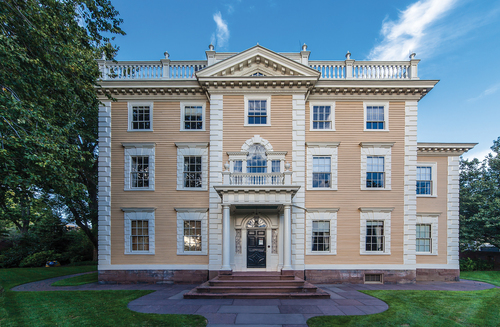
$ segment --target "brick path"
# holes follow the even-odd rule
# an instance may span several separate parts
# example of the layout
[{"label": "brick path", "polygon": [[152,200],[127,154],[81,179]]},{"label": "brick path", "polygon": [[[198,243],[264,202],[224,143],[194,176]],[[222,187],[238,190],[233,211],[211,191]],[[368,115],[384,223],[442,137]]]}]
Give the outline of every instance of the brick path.
[{"label": "brick path", "polygon": [[280,299],[207,299],[183,299],[183,294],[197,285],[142,284],[100,285],[96,283],[77,286],[64,286],[54,287],[50,285],[56,281],[81,274],[59,277],[13,287],[12,291],[51,291],[96,290],[156,290],[154,292],[130,302],[128,308],[138,312],[164,314],[198,314],[208,318],[208,327],[219,327],[239,325],[252,326],[303,326],[307,326],[306,321],[311,317],[325,315],[362,315],[379,313],[388,309],[388,305],[383,301],[357,291],[362,290],[429,290],[466,291],[490,289],[496,287],[488,283],[464,280],[457,282],[431,282],[412,284],[390,285],[334,284],[316,285],[331,294],[331,299],[294,300]]}]

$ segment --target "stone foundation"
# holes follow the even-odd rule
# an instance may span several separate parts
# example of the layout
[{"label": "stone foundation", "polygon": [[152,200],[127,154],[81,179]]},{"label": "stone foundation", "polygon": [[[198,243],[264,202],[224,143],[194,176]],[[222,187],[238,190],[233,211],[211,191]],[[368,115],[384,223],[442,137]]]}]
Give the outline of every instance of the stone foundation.
[{"label": "stone foundation", "polygon": [[208,280],[208,270],[98,270],[98,279],[100,284],[131,284],[144,283],[153,284],[157,283],[180,284],[197,284],[202,283]]},{"label": "stone foundation", "polygon": [[364,284],[364,274],[381,274],[383,283],[386,284],[395,284],[416,283],[416,274],[415,270],[305,270],[305,279],[311,283],[324,284],[340,284],[345,283],[360,284]]},{"label": "stone foundation", "polygon": [[416,275],[417,281],[459,281],[460,269],[416,269]]}]

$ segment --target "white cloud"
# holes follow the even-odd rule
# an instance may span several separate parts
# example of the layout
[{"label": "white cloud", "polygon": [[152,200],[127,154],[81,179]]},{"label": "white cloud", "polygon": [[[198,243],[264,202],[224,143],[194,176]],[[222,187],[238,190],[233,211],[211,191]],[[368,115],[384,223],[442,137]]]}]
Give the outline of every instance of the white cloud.
[{"label": "white cloud", "polygon": [[456,4],[458,0],[420,0],[401,12],[397,21],[384,21],[382,25],[381,33],[384,37],[380,44],[374,47],[369,54],[369,60],[407,60],[410,51],[415,52],[420,51],[424,41],[427,44],[439,44],[434,38],[439,37],[440,33],[433,34],[430,28],[433,24],[448,13]]},{"label": "white cloud", "polygon": [[212,34],[212,44],[213,44],[215,40],[216,40],[217,44],[218,47],[223,48],[229,40],[230,32],[228,28],[227,22],[223,20],[220,12],[218,12],[213,15],[213,19],[217,25],[216,33]]},{"label": "white cloud", "polygon": [[471,98],[466,101],[473,101],[478,100],[484,97],[495,93],[499,91],[500,89],[500,83],[497,83],[491,86],[480,94],[479,96],[472,98]]},{"label": "white cloud", "polygon": [[477,149],[479,150],[474,149],[470,151],[463,154],[461,158],[466,159],[470,161],[475,158],[476,158],[480,161],[483,161],[488,154],[492,153],[491,149],[487,148],[489,149]]}]

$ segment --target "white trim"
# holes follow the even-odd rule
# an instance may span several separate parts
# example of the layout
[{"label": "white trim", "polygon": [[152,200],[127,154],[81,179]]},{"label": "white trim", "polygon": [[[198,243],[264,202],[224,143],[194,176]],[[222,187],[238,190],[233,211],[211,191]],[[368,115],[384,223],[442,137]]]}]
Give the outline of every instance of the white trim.
[{"label": "white trim", "polygon": [[[263,95],[251,94],[253,95],[245,95],[244,98],[244,110],[245,108],[244,115],[244,126],[271,126],[271,97],[269,94]],[[248,121],[248,101],[250,100],[266,100],[266,124],[249,124]]]},{"label": "white trim", "polygon": [[[306,176],[307,186],[307,190],[321,191],[338,190],[338,142],[334,143],[314,143],[306,142],[307,150],[307,172]],[[331,185],[327,188],[313,187],[313,158],[319,156],[330,157],[331,181]]]},{"label": "white trim", "polygon": [[[382,210],[375,209],[371,210],[370,208],[360,208],[360,255],[387,255],[391,254],[391,214],[392,208],[379,208]],[[366,251],[366,221],[384,221],[384,251]]]},{"label": "white trim", "polygon": [[[306,239],[306,255],[337,255],[337,210],[331,210],[325,209],[325,211],[321,211],[321,209],[316,210],[311,210],[307,212],[306,217],[306,230],[307,234]],[[330,251],[312,251],[312,221],[330,221]]]},{"label": "white trim", "polygon": [[[309,130],[312,131],[320,131],[318,132],[325,131],[336,131],[335,126],[335,101],[331,102],[321,102],[311,101],[309,102],[310,112],[310,126]],[[330,106],[331,108],[331,117],[330,115],[331,128],[329,129],[314,129],[313,126],[313,110],[314,106]]]},{"label": "white trim", "polygon": [[448,176],[447,199],[447,263],[459,265],[459,166],[460,160],[459,156],[448,156]]},{"label": "white trim", "polygon": [[306,264],[304,269],[313,270],[371,270],[415,270],[415,265],[393,264]]},{"label": "white trim", "polygon": [[[208,176],[209,172],[208,167],[208,143],[184,142],[177,142],[175,144],[177,148],[177,190],[188,191],[204,191],[208,190]],[[184,156],[200,156],[202,159],[202,186],[198,188],[199,187],[184,187]]]},{"label": "white trim", "polygon": [[[130,132],[152,132],[153,130],[153,102],[135,101],[129,101],[128,104],[128,120],[127,131]],[[149,106],[150,114],[150,129],[132,129],[132,111],[134,106]]]},{"label": "white trim", "polygon": [[459,269],[459,265],[458,263],[456,264],[416,264],[416,268],[419,269]]},{"label": "white trim", "polygon": [[[181,113],[180,120],[180,131],[195,132],[199,132],[206,131],[206,102],[202,101],[181,101],[180,104]],[[185,129],[185,120],[184,122],[185,116],[185,107],[188,106],[201,106],[202,108],[202,129]]]},{"label": "white trim", "polygon": [[[130,211],[128,210],[124,211],[124,254],[128,255],[131,254],[155,254],[155,212],[149,208],[144,208],[143,210],[139,209],[136,211]],[[148,220],[149,251],[133,251],[131,248],[131,220]],[[148,211],[143,211],[146,209]]]},{"label": "white trim", "polygon": [[431,229],[431,247],[430,252],[419,252],[415,250],[416,255],[438,255],[438,216],[434,215],[433,216],[422,214],[418,214],[417,212],[416,220],[416,224],[423,224],[430,225]]},{"label": "white trim", "polygon": [[418,194],[415,196],[420,197],[436,197],[438,196],[437,191],[437,162],[421,162],[417,161],[416,167],[430,167],[431,169],[431,179],[432,185],[431,194]]},{"label": "white trim", "polygon": [[[363,102],[364,114],[364,123],[363,130],[366,131],[370,132],[377,131],[389,131],[389,102],[388,102],[387,102],[365,101],[367,102]],[[384,106],[384,129],[368,129],[366,128],[367,116],[367,106]]]},{"label": "white trim", "polygon": [[173,264],[132,264],[128,265],[124,264],[120,264],[116,265],[107,264],[105,265],[99,265],[98,270],[140,270],[138,271],[147,270],[208,270],[208,265],[195,265],[181,264],[177,265]]},{"label": "white trim", "polygon": [[[124,191],[155,191],[155,143],[121,143],[124,148]],[[149,176],[149,187],[131,187],[131,173],[132,161],[131,157],[139,156],[148,157],[149,164],[148,168]]]},{"label": "white trim", "polygon": [[99,225],[98,232],[99,245],[98,250],[98,269],[111,263],[111,134],[111,102],[108,101],[99,106],[98,133],[99,150],[98,165],[98,177],[99,181],[98,186],[98,221]]},{"label": "white trim", "polygon": [[[386,145],[370,144],[362,143],[361,146],[361,190],[367,190],[371,191],[382,190],[391,190],[391,162],[392,164],[391,155],[391,151],[392,145]],[[384,156],[384,175],[385,179],[383,188],[370,188],[366,187],[367,161],[368,156]]]},{"label": "white trim", "polygon": [[[207,255],[208,239],[207,213],[208,209],[201,209],[195,208],[191,209],[187,208],[181,209],[176,209],[177,213],[177,255]],[[201,251],[184,251],[184,220],[192,220],[201,221],[201,237],[202,241],[201,247]]]}]

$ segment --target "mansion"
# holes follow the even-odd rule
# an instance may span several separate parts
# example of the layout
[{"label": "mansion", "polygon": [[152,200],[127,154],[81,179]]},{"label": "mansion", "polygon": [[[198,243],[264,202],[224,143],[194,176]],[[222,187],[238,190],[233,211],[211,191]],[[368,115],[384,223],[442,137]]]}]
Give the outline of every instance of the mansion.
[{"label": "mansion", "polygon": [[438,80],[421,80],[418,76],[418,61],[413,53],[407,61],[355,61],[348,52],[344,61],[313,61],[305,44],[299,53],[279,53],[257,45],[239,53],[217,52],[210,46],[204,61],[170,61],[168,53],[159,61],[98,61],[102,75],[99,116],[99,282],[198,283],[228,272],[279,272],[294,275],[314,283],[413,283],[420,280],[459,280],[459,156],[476,145],[468,143],[417,143],[418,102],[437,84]]}]

